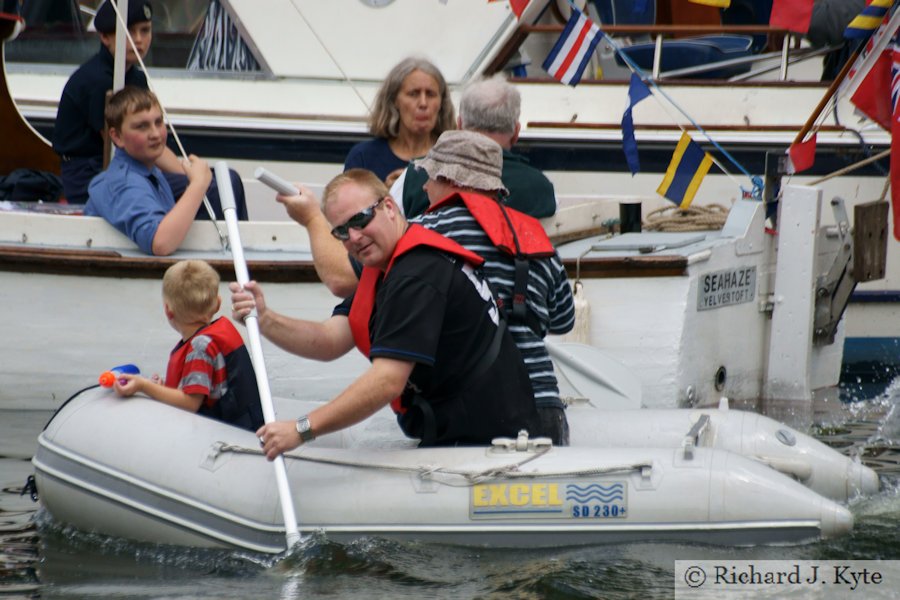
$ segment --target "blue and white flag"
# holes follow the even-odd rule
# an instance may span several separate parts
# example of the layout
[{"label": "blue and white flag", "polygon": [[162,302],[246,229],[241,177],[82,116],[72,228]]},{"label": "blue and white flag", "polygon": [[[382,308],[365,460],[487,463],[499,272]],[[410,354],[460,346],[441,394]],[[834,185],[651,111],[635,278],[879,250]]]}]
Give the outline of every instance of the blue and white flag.
[{"label": "blue and white flag", "polygon": [[633,175],[640,171],[640,165],[633,125],[632,110],[636,104],[651,94],[648,88],[636,73],[632,73],[630,83],[628,94],[629,98],[628,104],[623,115],[621,124],[622,130],[622,138],[623,150],[630,170]]},{"label": "blue and white flag", "polygon": [[581,12],[573,10],[571,16],[559,38],[542,65],[547,72],[562,83],[574,86],[579,82],[595,48],[603,35],[598,26],[591,21]]}]

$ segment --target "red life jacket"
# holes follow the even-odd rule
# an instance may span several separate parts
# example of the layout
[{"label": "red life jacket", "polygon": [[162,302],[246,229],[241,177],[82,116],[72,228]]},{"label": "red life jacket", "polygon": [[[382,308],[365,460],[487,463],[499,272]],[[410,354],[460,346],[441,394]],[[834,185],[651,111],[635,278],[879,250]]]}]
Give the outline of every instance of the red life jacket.
[{"label": "red life jacket", "polygon": [[[378,281],[387,275],[397,258],[419,246],[428,246],[458,257],[474,266],[480,266],[484,261],[481,257],[442,235],[416,224],[411,224],[399,241],[385,271],[372,267],[364,266],[348,317],[351,331],[356,346],[368,359],[371,348],[369,325],[374,306]],[[395,398],[390,404],[395,413],[403,413],[399,398]]]},{"label": "red life jacket", "polygon": [[502,205],[499,201],[484,195],[472,192],[456,192],[427,209],[426,212],[432,212],[440,207],[451,205],[461,200],[488,236],[494,245],[509,255],[530,258],[550,257],[555,254],[555,250],[540,221],[519,211]]},{"label": "red life jacket", "polygon": [[[507,207],[495,199],[484,195],[472,192],[455,192],[427,209],[425,213],[462,201],[470,213],[496,247],[505,253],[513,257],[515,270],[514,283],[512,293],[512,309],[507,316],[513,321],[524,323],[532,329],[537,335],[541,335],[541,326],[536,315],[527,308],[526,299],[529,265],[530,259],[551,257],[555,255],[555,248],[538,220],[517,210]],[[497,298],[497,302],[502,310],[506,310],[501,298]]]}]

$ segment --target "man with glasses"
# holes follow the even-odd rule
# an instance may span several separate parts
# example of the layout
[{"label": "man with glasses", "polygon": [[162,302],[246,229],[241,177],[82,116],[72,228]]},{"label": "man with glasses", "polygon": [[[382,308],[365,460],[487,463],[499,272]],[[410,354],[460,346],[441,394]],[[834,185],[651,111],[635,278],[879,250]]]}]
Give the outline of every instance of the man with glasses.
[{"label": "man with glasses", "polygon": [[540,432],[529,376],[488,286],[478,269],[484,260],[449,239],[407,221],[382,182],[369,171],[354,168],[334,178],[324,191],[323,212],[332,228],[331,233],[363,267],[356,293],[339,305],[325,322],[304,321],[279,314],[267,307],[260,286],[250,281],[242,292],[238,284],[231,284],[234,318],[240,321],[255,307],[263,336],[287,351],[318,360],[335,360],[355,346],[371,360],[371,367],[333,400],[294,421],[271,422],[257,431],[269,460],[318,436],[358,423],[390,403],[405,434],[421,440],[420,445],[489,444],[495,436],[515,437],[523,428],[534,436]]},{"label": "man with glasses", "polygon": [[[508,191],[502,176],[503,150],[499,144],[483,134],[462,130],[444,132],[426,156],[413,163],[426,174],[424,191],[431,204],[427,211],[412,221],[449,238],[485,259],[483,270],[496,296],[509,316],[509,329],[527,368],[531,381],[534,401],[541,421],[541,434],[551,438],[556,445],[568,445],[569,429],[553,366],[544,341],[546,334],[565,334],[573,328],[575,317],[573,294],[562,263],[541,225],[536,219],[506,206],[505,197]],[[345,250],[323,231],[323,218],[307,221],[317,271],[323,281],[332,281],[336,274],[347,271],[354,287],[357,279]],[[299,221],[314,198],[308,189],[295,196],[278,196],[292,218]]]}]

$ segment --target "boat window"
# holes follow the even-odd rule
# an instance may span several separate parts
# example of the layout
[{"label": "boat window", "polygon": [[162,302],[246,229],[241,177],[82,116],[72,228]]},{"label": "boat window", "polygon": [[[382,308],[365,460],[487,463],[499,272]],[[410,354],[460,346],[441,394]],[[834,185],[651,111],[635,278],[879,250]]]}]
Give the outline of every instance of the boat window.
[{"label": "boat window", "polygon": [[[259,71],[259,65],[218,0],[153,0],[153,41],[146,60],[147,66],[199,70]],[[92,25],[93,16],[103,0],[29,0],[19,4],[19,14],[25,19],[26,28],[15,40],[6,44],[7,62],[79,65],[96,53],[99,41]]]}]

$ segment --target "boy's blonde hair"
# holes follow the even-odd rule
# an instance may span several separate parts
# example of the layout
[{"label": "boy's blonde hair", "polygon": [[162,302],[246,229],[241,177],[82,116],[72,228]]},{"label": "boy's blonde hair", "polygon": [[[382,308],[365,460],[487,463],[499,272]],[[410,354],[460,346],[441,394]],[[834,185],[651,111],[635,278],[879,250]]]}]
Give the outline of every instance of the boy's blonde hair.
[{"label": "boy's blonde hair", "polygon": [[126,86],[110,96],[105,111],[105,120],[107,128],[120,131],[124,120],[127,115],[150,109],[154,107],[161,108],[159,101],[155,94],[149,90],[133,86]]},{"label": "boy's blonde hair", "polygon": [[177,319],[181,321],[188,321],[208,319],[218,310],[220,276],[207,262],[200,260],[184,260],[176,263],[167,269],[163,278],[163,298]]}]

